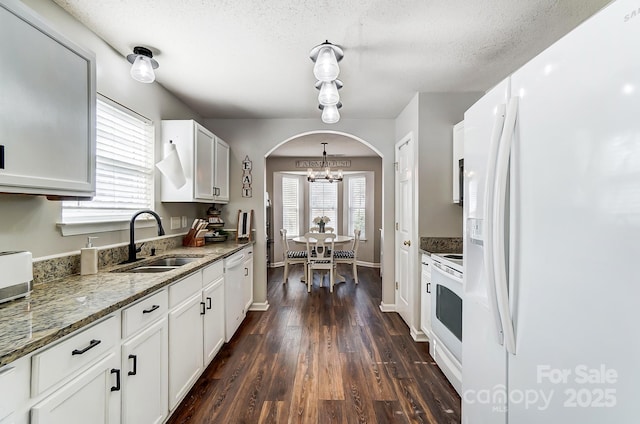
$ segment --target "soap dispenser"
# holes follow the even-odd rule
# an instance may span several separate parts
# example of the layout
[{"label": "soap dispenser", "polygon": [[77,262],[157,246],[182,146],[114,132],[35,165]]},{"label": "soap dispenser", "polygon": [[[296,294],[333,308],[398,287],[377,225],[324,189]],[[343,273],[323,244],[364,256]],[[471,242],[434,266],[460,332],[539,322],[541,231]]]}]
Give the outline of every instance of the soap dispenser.
[{"label": "soap dispenser", "polygon": [[97,248],[92,245],[92,240],[99,237],[88,237],[86,246],[81,249],[81,262],[80,260],[81,275],[96,274],[98,269],[98,261]]}]

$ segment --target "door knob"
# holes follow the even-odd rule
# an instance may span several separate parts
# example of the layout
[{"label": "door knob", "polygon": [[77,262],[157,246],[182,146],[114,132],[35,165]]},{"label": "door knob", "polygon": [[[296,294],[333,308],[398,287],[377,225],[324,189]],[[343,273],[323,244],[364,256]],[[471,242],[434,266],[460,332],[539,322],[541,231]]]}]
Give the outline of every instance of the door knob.
[{"label": "door knob", "polygon": [[411,242],[410,240],[406,240],[402,243],[406,246],[411,246]]}]

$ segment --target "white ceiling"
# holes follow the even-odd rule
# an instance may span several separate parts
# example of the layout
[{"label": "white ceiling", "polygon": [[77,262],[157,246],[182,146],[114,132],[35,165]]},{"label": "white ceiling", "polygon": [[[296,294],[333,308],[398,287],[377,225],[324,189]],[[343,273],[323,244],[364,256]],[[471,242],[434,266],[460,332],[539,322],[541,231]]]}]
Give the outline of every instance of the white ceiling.
[{"label": "white ceiling", "polygon": [[316,157],[319,159],[322,155],[323,149],[322,142],[327,142],[326,149],[328,158],[353,157],[370,157],[379,156],[376,152],[357,140],[345,135],[327,132],[302,135],[290,140],[277,148],[268,156],[273,157],[296,157],[303,158]]},{"label": "white ceiling", "polygon": [[416,92],[485,91],[606,4],[605,0],[332,0],[53,0],[90,28],[125,57],[137,44],[150,48],[160,65],[156,73],[157,81],[180,98],[204,118],[320,118],[309,50],[326,39],[345,48],[340,77],[344,83],[341,114],[343,118],[395,118]]}]

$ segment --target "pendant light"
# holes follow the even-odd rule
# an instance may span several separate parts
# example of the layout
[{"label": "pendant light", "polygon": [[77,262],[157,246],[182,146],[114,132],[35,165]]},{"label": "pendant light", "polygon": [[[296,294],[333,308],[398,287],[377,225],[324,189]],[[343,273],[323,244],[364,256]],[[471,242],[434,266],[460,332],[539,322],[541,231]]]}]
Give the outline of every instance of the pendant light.
[{"label": "pendant light", "polygon": [[159,65],[157,61],[153,59],[152,51],[144,47],[136,46],[133,51],[133,54],[128,54],[127,59],[132,65],[130,72],[131,77],[135,80],[144,83],[151,83],[155,81],[155,76],[154,69],[158,69]]},{"label": "pendant light", "polygon": [[335,105],[328,105],[330,106],[319,105],[319,107],[322,111],[322,115],[321,118],[324,123],[329,124],[333,124],[338,122],[340,118],[340,114],[338,109],[342,107],[342,103],[338,103]]},{"label": "pendant light", "polygon": [[338,103],[340,99],[339,95],[338,90],[342,88],[343,84],[340,80],[334,80],[336,81],[326,82],[318,81],[316,84],[316,88],[320,90],[319,94],[318,99],[319,104],[326,106],[334,105]]},{"label": "pendant light", "polygon": [[317,80],[324,82],[330,82],[336,79],[340,73],[340,69],[338,63],[344,56],[343,49],[326,41],[325,42],[313,48],[310,53],[310,58],[315,64],[313,70],[314,75]]}]

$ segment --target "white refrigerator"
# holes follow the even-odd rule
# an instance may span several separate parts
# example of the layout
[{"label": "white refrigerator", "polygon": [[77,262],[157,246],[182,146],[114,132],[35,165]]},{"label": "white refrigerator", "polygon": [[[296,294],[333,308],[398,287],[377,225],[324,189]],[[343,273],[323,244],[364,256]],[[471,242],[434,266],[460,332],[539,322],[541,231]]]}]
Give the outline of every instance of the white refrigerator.
[{"label": "white refrigerator", "polygon": [[465,163],[462,418],[463,424],[600,423],[640,423],[640,201],[640,0],[619,0],[612,3],[501,82],[465,113]]}]

